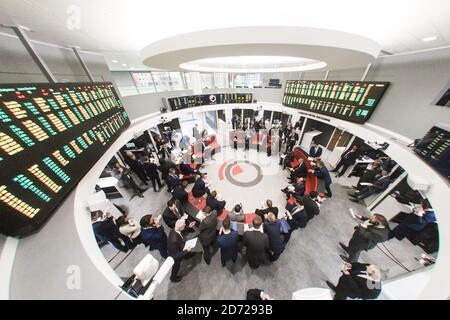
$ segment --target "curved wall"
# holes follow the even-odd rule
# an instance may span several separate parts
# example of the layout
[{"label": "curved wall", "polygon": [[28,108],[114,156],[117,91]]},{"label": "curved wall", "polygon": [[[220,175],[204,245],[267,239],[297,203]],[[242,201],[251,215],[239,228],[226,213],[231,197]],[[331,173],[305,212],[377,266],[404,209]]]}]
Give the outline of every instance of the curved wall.
[{"label": "curved wall", "polygon": [[[80,182],[76,189],[66,200],[50,220],[39,233],[21,240],[18,247],[12,271],[10,297],[14,299],[114,299],[120,292],[119,286],[122,282],[108,264],[104,258],[94,239],[87,204],[87,197],[94,192],[94,186],[101,172],[116,151],[132,138],[135,132],[141,132],[159,123],[160,113],[156,113],[134,120],[131,127],[122,134],[119,138]],[[237,108],[253,109],[263,105],[266,110],[282,111],[297,116],[301,114],[343,129],[366,140],[382,142],[387,141],[390,145],[385,152],[394,159],[409,173],[420,176],[431,185],[426,194],[436,212],[440,225],[440,253],[438,261],[431,273],[431,279],[419,296],[424,299],[443,299],[448,297],[448,288],[450,288],[450,277],[448,273],[450,258],[450,227],[450,216],[446,214],[450,190],[447,182],[406,147],[400,143],[391,140],[391,137],[384,132],[378,131],[369,125],[359,125],[323,116],[318,117],[314,114],[284,107],[277,103],[261,102],[257,104],[218,105],[192,108],[164,114],[170,119],[178,117],[186,113]],[[74,289],[71,283],[74,265],[80,272],[81,286]],[[127,298],[124,293],[121,298]]]}]

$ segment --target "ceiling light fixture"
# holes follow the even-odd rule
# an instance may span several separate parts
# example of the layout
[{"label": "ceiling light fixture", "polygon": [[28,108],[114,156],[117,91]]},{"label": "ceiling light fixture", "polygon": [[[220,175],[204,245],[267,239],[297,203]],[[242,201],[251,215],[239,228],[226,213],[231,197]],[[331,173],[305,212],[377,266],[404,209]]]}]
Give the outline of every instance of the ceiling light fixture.
[{"label": "ceiling light fixture", "polygon": [[122,64],[123,67],[127,67],[127,64]]},{"label": "ceiling light fixture", "polygon": [[112,60],[113,63],[118,63],[120,61],[116,60]]},{"label": "ceiling light fixture", "polygon": [[435,36],[431,36],[423,38],[422,39],[423,42],[430,42],[435,40],[439,37],[436,35]]}]

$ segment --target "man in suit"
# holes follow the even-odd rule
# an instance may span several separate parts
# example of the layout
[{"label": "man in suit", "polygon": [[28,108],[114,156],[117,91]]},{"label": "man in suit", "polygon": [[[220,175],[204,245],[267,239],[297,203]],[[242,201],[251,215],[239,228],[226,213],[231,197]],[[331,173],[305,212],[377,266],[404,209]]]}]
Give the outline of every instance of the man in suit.
[{"label": "man in suit", "polygon": [[320,214],[320,208],[316,201],[313,200],[313,197],[318,193],[314,191],[312,191],[310,195],[304,195],[298,202],[302,205],[303,205],[309,221],[310,220],[315,216]]},{"label": "man in suit", "polygon": [[199,132],[198,124],[194,124],[196,125],[193,128],[193,136],[195,140],[199,140],[201,137],[200,130]]},{"label": "man in suit", "polygon": [[213,191],[207,196],[206,200],[206,204],[210,207],[212,211],[218,211],[216,212],[220,215],[225,207],[226,203],[226,201],[219,201],[217,198],[217,192],[215,191]]},{"label": "man in suit", "polygon": [[290,228],[287,234],[284,235],[284,242],[285,244],[289,241],[291,236],[294,231],[300,228],[305,228],[308,221],[308,217],[306,213],[302,204],[302,198],[295,198],[295,202],[293,206],[287,205],[286,207],[287,211],[286,212],[287,223],[288,223]]},{"label": "man in suit", "polygon": [[196,175],[200,175],[201,173],[198,169],[194,169],[189,165],[191,164],[185,163],[184,162],[180,164],[180,172],[185,176]]},{"label": "man in suit", "polygon": [[309,171],[324,181],[326,192],[326,196],[331,198],[332,197],[332,193],[331,188],[330,186],[332,182],[330,174],[328,170],[325,166],[323,162],[324,161],[317,161],[317,168],[314,170],[312,169]]},{"label": "man in suit", "polygon": [[171,282],[177,282],[181,281],[182,277],[178,275],[180,268],[182,259],[189,255],[190,250],[191,252],[191,248],[184,249],[186,240],[182,234],[185,228],[185,222],[182,218],[176,221],[174,229],[170,231],[169,236],[167,242],[168,253],[174,260],[174,265],[172,266],[172,270],[170,278]]},{"label": "man in suit", "polygon": [[[146,157],[143,158],[144,162],[142,166],[146,174],[151,181],[154,191],[155,192],[160,191],[163,186],[160,179],[158,171],[158,167],[155,162],[155,158],[150,158],[146,156]],[[158,190],[156,189],[156,185],[158,185]]]},{"label": "man in suit", "polygon": [[266,264],[270,263],[268,256],[270,249],[268,236],[260,230],[262,224],[262,220],[259,216],[253,217],[253,228],[248,231],[245,231],[243,237],[243,242],[246,249],[246,253],[245,255],[250,267],[254,269],[258,268],[261,264]]},{"label": "man in suit", "polygon": [[341,172],[337,174],[337,177],[341,177],[351,165],[355,164],[356,160],[358,156],[358,148],[357,146],[353,146],[350,150],[345,151],[340,158],[340,159],[334,170],[330,172],[337,173],[342,166],[342,168]]},{"label": "man in suit", "polygon": [[307,169],[305,164],[303,158],[299,158],[299,164],[295,169],[291,168],[289,169],[291,172],[290,178],[289,178],[291,182],[293,182],[297,180],[297,178],[305,178],[307,174]]},{"label": "man in suit", "polygon": [[380,193],[381,192],[387,189],[391,182],[391,179],[388,174],[389,174],[387,170],[383,170],[380,177],[377,178],[374,182],[369,184],[370,185],[365,186],[365,188],[360,191],[356,192],[352,194],[349,194],[352,199],[349,199],[354,202],[358,202],[374,194]]},{"label": "man in suit", "polygon": [[141,180],[143,184],[147,185],[148,178],[141,164],[133,152],[129,151],[125,152],[124,160],[125,162],[130,168]]},{"label": "man in suit", "polygon": [[317,158],[321,157],[322,153],[322,149],[317,143],[313,141],[311,145],[310,151],[309,152],[309,156],[313,158]]},{"label": "man in suit", "polygon": [[355,230],[347,246],[340,242],[340,245],[348,255],[348,257],[341,255],[342,259],[347,262],[353,262],[358,260],[361,251],[367,251],[373,248],[378,244],[388,240],[389,227],[387,219],[382,215],[374,213],[370,219],[364,218],[360,219],[365,221],[354,228]]},{"label": "man in suit", "polygon": [[304,178],[297,178],[295,183],[293,185],[289,185],[283,189],[281,189],[282,192],[286,194],[286,200],[289,200],[291,196],[296,197],[303,197],[305,192],[305,189]]},{"label": "man in suit", "polygon": [[209,265],[211,262],[211,248],[214,247],[217,235],[217,230],[216,232],[217,224],[217,211],[213,210],[207,205],[203,210],[205,217],[201,222],[199,226],[199,240],[202,245],[204,253],[203,255],[205,262]]},{"label": "man in suit", "polygon": [[290,163],[294,160],[295,156],[294,152],[290,151],[291,152],[286,152],[284,155],[280,156],[280,160],[279,165],[283,165],[283,170],[287,169],[286,168],[286,167],[290,167]]},{"label": "man in suit", "polygon": [[231,260],[236,263],[238,252],[238,243],[239,235],[237,231],[231,229],[231,220],[228,214],[222,222],[222,226],[219,232],[219,235],[217,239],[217,245],[221,250],[221,262],[223,267],[225,267],[227,261]]},{"label": "man in suit", "polygon": [[160,223],[160,217],[155,218],[149,214],[143,216],[140,221],[141,231],[140,236],[141,240],[144,245],[149,247],[150,250],[158,250],[162,258],[168,258],[167,247],[167,237],[165,233],[164,228]]},{"label": "man in suit", "polygon": [[209,189],[207,186],[207,180],[206,182],[207,177],[207,173],[202,173],[200,177],[195,181],[192,191],[193,196],[196,198],[202,197],[203,195],[208,194],[210,193]]},{"label": "man in suit", "polygon": [[[126,252],[135,247],[128,236],[123,235],[116,224],[112,215],[108,212],[103,216],[103,212],[99,211],[95,211],[91,213],[92,226],[94,233],[95,237],[99,240],[106,241],[110,243],[117,249],[121,251]],[[123,245],[119,239],[121,239],[124,243]]]},{"label": "man in suit", "polygon": [[176,186],[172,192],[172,195],[173,199],[178,200],[183,204],[188,202],[188,193],[186,190],[188,183],[187,181],[182,181],[180,185]]},{"label": "man in suit", "polygon": [[[167,206],[163,213],[163,219],[166,224],[169,228],[174,229],[176,221],[180,219],[185,219],[186,221],[188,220],[186,217],[185,212],[182,206],[181,205],[180,201],[176,200],[170,200],[167,202]],[[191,228],[195,225],[195,221],[193,221],[189,223],[189,228]]]},{"label": "man in suit", "polygon": [[262,219],[263,222],[265,220],[267,216],[270,212],[274,214],[276,216],[278,216],[279,209],[278,208],[273,206],[272,200],[268,199],[265,203],[265,208],[261,210],[258,210],[258,212],[254,212]]},{"label": "man in suit", "polygon": [[277,260],[281,254],[284,250],[285,246],[281,238],[281,223],[274,214],[270,212],[267,217],[267,222],[264,223],[263,228],[264,232],[268,235],[271,254],[270,259],[272,262]]},{"label": "man in suit", "polygon": [[334,300],[344,300],[348,297],[353,299],[357,298],[362,299],[376,299],[381,292],[381,273],[379,268],[374,265],[364,264],[355,262],[353,263],[345,263],[342,270],[342,275],[339,280],[337,285],[335,286],[329,281],[326,282],[330,289],[335,292]]},{"label": "man in suit", "polygon": [[177,173],[175,168],[170,168],[169,171],[169,173],[166,179],[166,181],[169,193],[170,192],[172,192],[175,187],[181,184],[181,180],[178,174]]},{"label": "man in suit", "polygon": [[160,159],[160,165],[158,168],[161,172],[161,176],[162,180],[166,181],[168,174],[169,176],[169,170],[172,168],[176,168],[176,165],[170,160],[164,159]]}]

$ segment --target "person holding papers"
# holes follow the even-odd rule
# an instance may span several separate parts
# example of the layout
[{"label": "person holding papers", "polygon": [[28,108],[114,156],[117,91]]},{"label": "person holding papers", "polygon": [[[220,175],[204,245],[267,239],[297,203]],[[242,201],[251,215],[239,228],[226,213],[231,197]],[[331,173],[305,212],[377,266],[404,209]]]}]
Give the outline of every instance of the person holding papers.
[{"label": "person holding papers", "polygon": [[238,251],[238,241],[239,235],[236,230],[232,230],[231,225],[231,218],[227,215],[223,221],[222,226],[219,232],[219,235],[217,239],[217,244],[221,251],[221,261],[223,268],[226,264],[230,259],[235,263],[237,259]]},{"label": "person holding papers", "polygon": [[186,224],[187,223],[189,228],[193,228],[195,225],[195,221],[191,221],[188,217],[183,208],[179,200],[169,200],[167,203],[167,207],[164,211],[162,216],[164,221],[169,228],[174,229],[176,221],[179,219],[184,219]]},{"label": "person holding papers", "polygon": [[250,267],[254,269],[258,268],[261,264],[269,264],[270,262],[268,258],[268,255],[270,251],[269,240],[267,234],[264,234],[262,230],[262,221],[261,217],[255,216],[252,223],[253,227],[249,229],[246,224],[245,231],[243,237],[243,242],[246,248],[246,257]]},{"label": "person holding papers", "polygon": [[180,219],[176,221],[174,229],[170,231],[167,243],[168,253],[174,260],[174,265],[172,266],[172,270],[170,278],[171,282],[178,282],[182,280],[182,277],[178,275],[182,260],[189,254],[192,249],[192,247],[185,248],[186,241],[182,233],[184,230],[186,225],[184,219]]},{"label": "person holding papers", "polygon": [[203,255],[205,262],[209,265],[211,262],[211,249],[214,245],[216,240],[217,234],[216,227],[217,229],[217,211],[213,210],[207,205],[203,210],[204,217],[200,223],[199,228],[199,239],[204,251]]}]

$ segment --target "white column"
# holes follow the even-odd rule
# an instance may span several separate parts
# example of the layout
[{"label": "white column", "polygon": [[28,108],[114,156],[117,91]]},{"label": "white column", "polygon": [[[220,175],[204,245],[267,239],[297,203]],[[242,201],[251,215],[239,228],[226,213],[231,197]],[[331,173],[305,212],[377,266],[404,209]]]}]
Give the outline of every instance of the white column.
[{"label": "white column", "polygon": [[189,72],[189,78],[193,92],[194,95],[198,95],[202,94],[202,88],[200,74],[199,72]]}]

